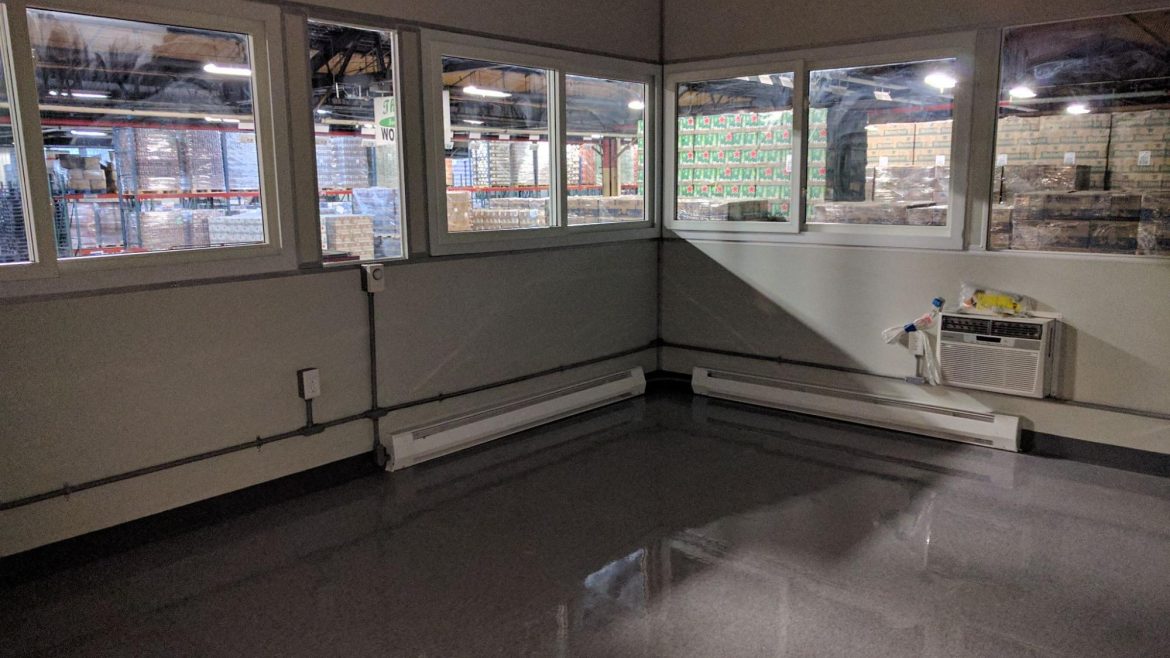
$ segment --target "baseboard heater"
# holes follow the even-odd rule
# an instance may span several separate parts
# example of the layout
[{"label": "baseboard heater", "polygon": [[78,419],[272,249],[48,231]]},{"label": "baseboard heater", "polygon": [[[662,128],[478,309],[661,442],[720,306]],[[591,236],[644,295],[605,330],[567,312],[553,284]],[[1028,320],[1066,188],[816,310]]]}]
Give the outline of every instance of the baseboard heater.
[{"label": "baseboard heater", "polygon": [[397,470],[528,429],[616,402],[644,394],[646,383],[643,371],[640,367],[592,379],[544,393],[504,404],[471,412],[430,425],[395,434],[391,438],[391,457],[386,470]]},{"label": "baseboard heater", "polygon": [[695,394],[870,425],[1011,451],[1020,451],[1020,418],[1011,415],[978,412],[829,386],[722,371],[698,367],[693,369],[692,386]]}]

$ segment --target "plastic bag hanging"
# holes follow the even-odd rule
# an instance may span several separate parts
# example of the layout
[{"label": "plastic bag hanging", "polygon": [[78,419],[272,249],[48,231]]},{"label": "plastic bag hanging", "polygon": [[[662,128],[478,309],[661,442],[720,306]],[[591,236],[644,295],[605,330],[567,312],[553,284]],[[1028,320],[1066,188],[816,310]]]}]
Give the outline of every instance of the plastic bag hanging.
[{"label": "plastic bag hanging", "polygon": [[945,300],[939,296],[932,300],[932,309],[908,324],[891,327],[882,332],[882,337],[887,344],[892,344],[900,339],[904,335],[916,333],[923,342],[922,346],[923,358],[923,369],[922,376],[930,385],[937,385],[941,383],[941,372],[935,352],[932,333],[928,330],[936,325]]}]

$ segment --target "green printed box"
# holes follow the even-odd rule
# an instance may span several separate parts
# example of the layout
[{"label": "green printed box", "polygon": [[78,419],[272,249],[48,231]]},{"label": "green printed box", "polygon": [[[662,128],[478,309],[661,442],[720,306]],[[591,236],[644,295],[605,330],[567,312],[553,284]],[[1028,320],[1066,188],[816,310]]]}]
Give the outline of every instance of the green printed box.
[{"label": "green printed box", "polygon": [[726,114],[716,115],[714,122],[714,128],[719,129],[725,129],[731,125],[730,116]]},{"label": "green printed box", "polygon": [[741,157],[741,161],[746,164],[756,164],[761,162],[762,153],[758,150],[759,149],[752,149],[746,149],[742,151]]},{"label": "green printed box", "polygon": [[707,164],[711,162],[712,158],[712,151],[698,151],[697,154],[696,162],[700,164]]},{"label": "green printed box", "polygon": [[743,162],[743,151],[737,149],[728,151],[726,153],[726,162],[731,163],[738,164]]},{"label": "green printed box", "polygon": [[722,150],[717,150],[712,152],[711,153],[711,162],[714,164],[723,164],[727,162],[727,157],[728,151]]},{"label": "green printed box", "polygon": [[680,148],[688,148],[692,146],[694,138],[693,134],[679,134],[678,144]]},{"label": "green printed box", "polygon": [[808,113],[809,123],[814,124],[820,123],[821,124],[827,123],[828,113],[828,108],[811,108]]},{"label": "green printed box", "polygon": [[823,185],[809,185],[807,188],[808,199],[813,200],[825,200],[826,187]]},{"label": "green printed box", "polygon": [[742,144],[746,146],[754,146],[757,142],[757,133],[753,131],[747,131],[741,133],[742,137]]},{"label": "green printed box", "polygon": [[694,170],[690,168],[680,168],[678,172],[678,181],[690,181]]},{"label": "green printed box", "polygon": [[711,130],[714,126],[714,118],[709,115],[702,115],[697,118],[696,128],[700,130]]},{"label": "green printed box", "polygon": [[692,151],[683,151],[679,153],[679,161],[681,164],[688,165],[694,164],[696,161],[696,152]]}]

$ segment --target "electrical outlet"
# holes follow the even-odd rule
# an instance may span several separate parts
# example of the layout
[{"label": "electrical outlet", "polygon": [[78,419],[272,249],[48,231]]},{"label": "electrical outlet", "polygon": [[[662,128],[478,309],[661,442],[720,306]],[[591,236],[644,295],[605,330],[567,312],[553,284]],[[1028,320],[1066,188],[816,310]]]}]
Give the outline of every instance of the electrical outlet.
[{"label": "electrical outlet", "polygon": [[298,371],[298,391],[300,398],[307,400],[311,400],[321,395],[321,386],[319,369],[315,368],[306,368]]},{"label": "electrical outlet", "polygon": [[384,291],[385,287],[385,271],[383,265],[378,262],[373,264],[366,264],[362,266],[362,286],[363,290],[369,293],[375,293]]}]

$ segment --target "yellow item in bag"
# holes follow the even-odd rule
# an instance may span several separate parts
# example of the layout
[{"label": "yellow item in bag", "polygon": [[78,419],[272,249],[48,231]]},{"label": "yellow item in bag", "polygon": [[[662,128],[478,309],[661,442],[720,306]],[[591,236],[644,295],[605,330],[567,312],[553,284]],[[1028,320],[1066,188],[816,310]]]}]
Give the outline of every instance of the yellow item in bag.
[{"label": "yellow item in bag", "polygon": [[978,287],[972,284],[964,283],[961,290],[960,309],[964,312],[989,315],[1014,316],[1026,316],[1030,314],[1033,308],[1032,300],[1025,296],[1014,293],[992,289]]}]

